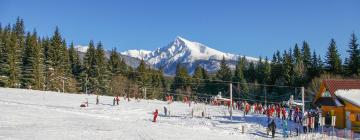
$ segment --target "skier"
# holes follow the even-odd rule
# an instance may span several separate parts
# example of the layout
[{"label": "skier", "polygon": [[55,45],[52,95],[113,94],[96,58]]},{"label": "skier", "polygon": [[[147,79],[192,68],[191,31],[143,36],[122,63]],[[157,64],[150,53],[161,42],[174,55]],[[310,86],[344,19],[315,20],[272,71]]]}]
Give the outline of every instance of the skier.
[{"label": "skier", "polygon": [[276,115],[279,119],[280,117],[280,106],[278,105],[276,105],[275,109],[276,107]]},{"label": "skier", "polygon": [[289,120],[292,120],[293,109],[290,105],[290,110],[288,116]]},{"label": "skier", "polygon": [[269,123],[268,127],[272,134],[272,138],[274,138],[275,137],[276,125],[273,119],[270,124]]},{"label": "skier", "polygon": [[270,108],[267,108],[266,111],[266,113],[268,120],[267,122],[269,123],[270,122],[271,112]]},{"label": "skier", "polygon": [[167,109],[164,105],[164,113],[166,117],[167,115]]},{"label": "skier", "polygon": [[113,101],[113,106],[115,106],[115,100],[116,100],[114,96]]},{"label": "skier", "polygon": [[246,102],[245,111],[246,116],[249,112],[250,110],[250,105],[247,103]]},{"label": "skier", "polygon": [[285,107],[282,107],[281,111],[282,113],[282,119],[285,120],[286,118],[286,111]]},{"label": "skier", "polygon": [[116,102],[118,106],[119,104],[119,99],[120,101],[119,96],[116,96]]},{"label": "skier", "polygon": [[153,122],[157,122],[156,121],[158,114],[158,110],[157,108],[153,114],[154,115],[153,118]]},{"label": "skier", "polygon": [[287,131],[288,129],[287,121],[285,120],[283,120],[283,136],[284,138],[288,137]]},{"label": "skier", "polygon": [[307,133],[307,129],[308,117],[305,111],[304,116],[302,121],[303,129],[303,133],[306,134]]},{"label": "skier", "polygon": [[96,105],[100,104],[99,103],[99,96],[97,94],[96,99]]}]

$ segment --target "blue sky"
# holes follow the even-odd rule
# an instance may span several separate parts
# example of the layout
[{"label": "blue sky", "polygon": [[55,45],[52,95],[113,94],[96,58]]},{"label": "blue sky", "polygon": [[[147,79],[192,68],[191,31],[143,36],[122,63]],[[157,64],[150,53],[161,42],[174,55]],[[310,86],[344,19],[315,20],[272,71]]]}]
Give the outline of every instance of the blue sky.
[{"label": "blue sky", "polygon": [[324,55],[331,38],[335,39],[342,57],[347,57],[348,44],[350,35],[353,31],[360,37],[360,0],[303,0],[299,1],[279,0],[253,0],[249,1],[233,0],[119,0],[77,0],[32,0],[0,0],[0,21],[2,25],[15,22],[16,17],[19,16],[24,19],[27,30],[32,31],[35,27],[40,35],[52,35],[55,27],[59,26],[61,32],[68,42],[72,41],[76,44],[86,45],[90,40],[101,41],[108,50],[115,47],[120,51],[131,49],[143,49],[152,50],[164,46],[179,36],[186,38],[193,41],[197,41],[221,51],[257,57],[262,55],[271,57],[274,51],[287,49],[304,40],[308,41],[311,48]]}]

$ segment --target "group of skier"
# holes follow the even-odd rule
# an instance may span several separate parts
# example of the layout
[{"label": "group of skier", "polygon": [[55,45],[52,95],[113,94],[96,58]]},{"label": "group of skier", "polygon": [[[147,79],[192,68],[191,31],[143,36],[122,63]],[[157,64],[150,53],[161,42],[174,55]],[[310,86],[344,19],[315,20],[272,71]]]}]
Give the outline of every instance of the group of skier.
[{"label": "group of skier", "polygon": [[[244,112],[244,116],[249,114],[262,114],[267,116],[268,127],[267,130],[272,133],[272,137],[275,137],[276,123],[275,119],[276,119],[280,120],[282,128],[283,136],[283,137],[287,137],[289,136],[288,131],[288,121],[292,121],[296,124],[294,125],[302,126],[302,132],[305,133],[311,132],[318,131],[319,125],[319,114],[321,114],[318,109],[306,111],[303,113],[300,108],[300,106],[295,106],[282,104],[280,103],[276,104],[264,105],[264,107],[261,103],[257,103],[251,104],[246,101],[237,101],[235,106],[233,107]],[[297,135],[301,131],[297,128],[295,128]],[[325,120],[329,120],[329,115],[327,115]]]}]

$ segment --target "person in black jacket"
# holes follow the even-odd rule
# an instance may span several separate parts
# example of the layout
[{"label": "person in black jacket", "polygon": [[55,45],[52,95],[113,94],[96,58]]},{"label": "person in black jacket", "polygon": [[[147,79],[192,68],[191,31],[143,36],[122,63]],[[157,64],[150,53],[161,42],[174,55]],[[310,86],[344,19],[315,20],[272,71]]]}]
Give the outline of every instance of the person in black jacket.
[{"label": "person in black jacket", "polygon": [[270,124],[269,123],[268,127],[272,134],[272,138],[274,138],[275,137],[276,125],[273,119]]},{"label": "person in black jacket", "polygon": [[326,115],[325,119],[325,123],[326,125],[324,126],[329,127],[331,124],[331,119],[329,111]]}]

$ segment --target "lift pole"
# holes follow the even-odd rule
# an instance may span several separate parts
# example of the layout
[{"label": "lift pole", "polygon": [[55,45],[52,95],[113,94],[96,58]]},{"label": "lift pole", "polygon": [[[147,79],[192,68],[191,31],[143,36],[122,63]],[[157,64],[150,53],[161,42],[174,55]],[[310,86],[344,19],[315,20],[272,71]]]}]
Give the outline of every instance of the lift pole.
[{"label": "lift pole", "polygon": [[232,122],[232,116],[233,108],[232,104],[233,106],[232,92],[232,83],[230,83],[230,118]]}]

